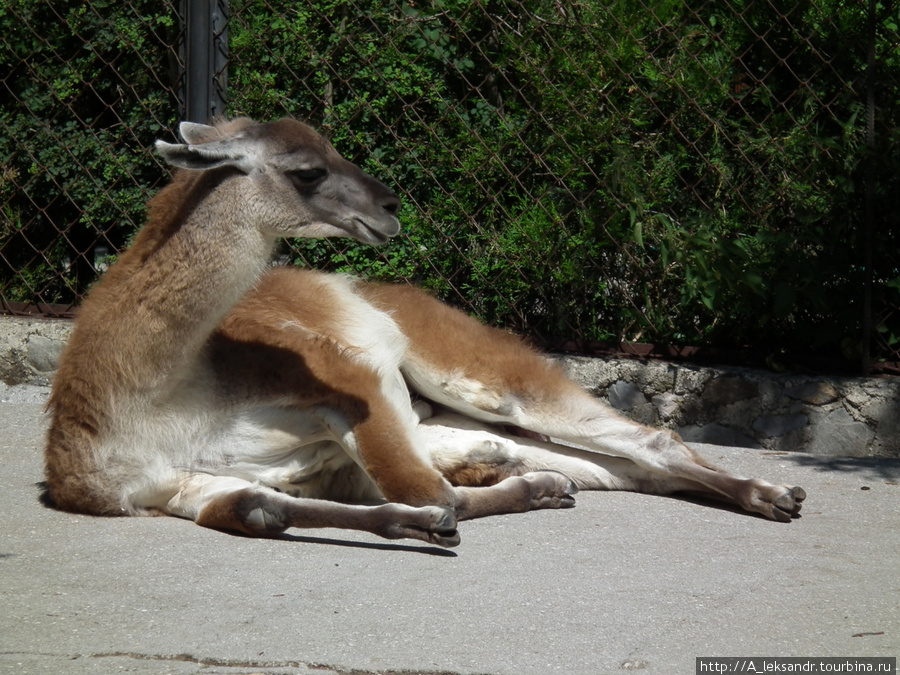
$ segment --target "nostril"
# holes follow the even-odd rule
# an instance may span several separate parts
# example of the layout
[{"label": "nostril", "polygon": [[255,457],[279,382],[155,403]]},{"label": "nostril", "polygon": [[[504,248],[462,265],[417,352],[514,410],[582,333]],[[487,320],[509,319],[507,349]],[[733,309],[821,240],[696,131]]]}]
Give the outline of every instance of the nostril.
[{"label": "nostril", "polygon": [[400,199],[396,196],[392,196],[384,201],[382,205],[385,210],[392,215],[397,215],[400,209],[401,203]]}]

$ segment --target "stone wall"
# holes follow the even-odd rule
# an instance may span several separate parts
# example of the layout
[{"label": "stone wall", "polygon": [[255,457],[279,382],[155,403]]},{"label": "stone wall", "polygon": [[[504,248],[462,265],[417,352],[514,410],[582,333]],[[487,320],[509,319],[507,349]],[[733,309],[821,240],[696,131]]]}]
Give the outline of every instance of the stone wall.
[{"label": "stone wall", "polygon": [[900,378],[853,378],[782,375],[742,368],[697,366],[678,363],[610,358],[565,357],[560,360],[569,375],[629,417],[645,424],[675,429],[685,440],[782,451],[805,452],[818,455],[863,457],[869,456],[900,457]]},{"label": "stone wall", "polygon": [[[668,362],[610,358],[557,357],[569,375],[628,416],[642,423],[677,430],[685,440],[784,451],[797,451],[819,455],[900,457],[900,378],[848,378],[781,375],[749,369],[702,366]],[[49,385],[60,353],[71,330],[71,321],[0,317],[0,378],[6,385],[25,384]]]},{"label": "stone wall", "polygon": [[0,317],[0,381],[8,385],[27,384],[46,385],[50,383],[60,355],[72,328],[72,322],[67,320]]}]

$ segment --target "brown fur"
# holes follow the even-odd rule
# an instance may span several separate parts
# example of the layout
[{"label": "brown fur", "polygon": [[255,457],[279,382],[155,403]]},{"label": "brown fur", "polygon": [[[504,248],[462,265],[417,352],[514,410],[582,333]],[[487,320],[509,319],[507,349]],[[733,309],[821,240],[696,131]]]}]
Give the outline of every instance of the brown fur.
[{"label": "brown fur", "polygon": [[[412,537],[446,546],[457,544],[456,520],[500,513],[572,506],[575,486],[669,492],[687,489],[710,489],[769,517],[786,521],[799,510],[803,491],[736,477],[709,465],[670,434],[627,422],[599,403],[518,338],[481,324],[412,287],[352,283],[309,271],[265,269],[277,236],[349,236],[378,244],[397,233],[399,200],[389,189],[342,158],[312,129],[289,119],[263,125],[239,119],[213,127],[182,125],[183,144],[157,144],[161,155],[184,170],[148,204],[149,222],[86,300],[58,371],[50,401],[51,422],[45,454],[48,494],[61,508],[99,515],[172,513],[211,527],[267,537],[289,527],[349,527],[389,537]],[[419,425],[409,389],[470,418],[458,426],[446,409]],[[305,494],[332,500],[382,496],[392,503],[377,507],[351,506],[297,496]],[[629,461],[565,449],[550,436],[634,460]],[[517,437],[504,434],[510,424],[527,431]]]},{"label": "brown fur", "polygon": [[[444,304],[425,292],[412,286],[380,284],[365,284],[360,287],[360,294],[375,305],[390,312],[411,342],[410,358],[424,361],[444,371],[460,370],[465,377],[476,380],[497,391],[523,392],[533,399],[558,397],[564,395],[582,395],[582,390],[563,376],[560,371],[516,335],[484,325],[473,318]],[[460,354],[466,354],[466,359],[460,359]]]}]

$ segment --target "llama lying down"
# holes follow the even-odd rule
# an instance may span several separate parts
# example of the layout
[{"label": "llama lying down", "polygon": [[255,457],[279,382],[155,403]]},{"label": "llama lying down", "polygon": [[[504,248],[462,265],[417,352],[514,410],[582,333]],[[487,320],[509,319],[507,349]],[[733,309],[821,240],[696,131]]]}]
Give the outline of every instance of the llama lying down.
[{"label": "llama lying down", "polygon": [[[168,514],[188,518],[206,527],[270,537],[290,528],[338,527],[367,531],[389,539],[410,538],[448,547],[458,545],[457,521],[495,514],[572,506],[578,489],[629,490],[659,495],[687,491],[716,495],[776,521],[787,522],[800,511],[805,491],[733,475],[706,462],[673,434],[624,420],[513,336],[485,326],[412,287],[366,283],[343,276],[267,266],[278,237],[347,237],[378,245],[399,233],[399,199],[390,189],[338,155],[329,142],[303,123],[287,119],[265,124],[239,119],[214,126],[182,123],[180,144],[157,142],[157,152],[180,172],[149,204],[149,222],[84,302],[54,383],[46,461],[48,495],[62,509],[98,515]],[[534,432],[520,436],[505,432],[510,426]]]}]

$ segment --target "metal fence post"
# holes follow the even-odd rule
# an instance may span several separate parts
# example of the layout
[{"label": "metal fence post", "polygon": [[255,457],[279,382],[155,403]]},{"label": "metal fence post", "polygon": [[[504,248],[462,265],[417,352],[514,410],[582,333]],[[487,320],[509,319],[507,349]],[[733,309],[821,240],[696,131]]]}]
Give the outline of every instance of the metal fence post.
[{"label": "metal fence post", "polygon": [[183,62],[185,70],[182,120],[205,123],[217,115],[224,115],[227,99],[227,65],[229,56],[227,27],[228,17],[228,0],[181,0],[181,15],[184,26]]},{"label": "metal fence post", "polygon": [[864,281],[862,309],[862,348],[861,369],[863,375],[869,375],[871,366],[871,348],[873,335],[872,308],[872,298],[874,278],[873,262],[874,228],[874,207],[875,189],[874,184],[875,114],[876,105],[875,99],[876,33],[876,0],[869,0],[867,28],[868,37],[866,75],[866,144],[869,151],[866,157],[863,234],[863,249]]}]

